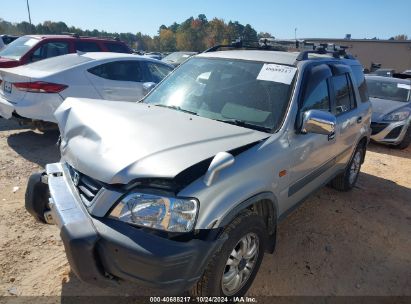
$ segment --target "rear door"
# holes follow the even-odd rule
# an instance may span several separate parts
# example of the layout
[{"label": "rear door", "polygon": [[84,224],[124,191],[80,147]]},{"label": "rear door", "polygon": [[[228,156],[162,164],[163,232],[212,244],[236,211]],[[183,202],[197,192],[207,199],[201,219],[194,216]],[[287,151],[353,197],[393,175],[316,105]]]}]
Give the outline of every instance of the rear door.
[{"label": "rear door", "polygon": [[86,72],[87,76],[90,80],[103,99],[125,101],[138,101],[144,96],[145,90],[143,84],[149,80],[144,69],[138,60],[126,60],[122,61],[115,61],[99,65],[90,69]]}]

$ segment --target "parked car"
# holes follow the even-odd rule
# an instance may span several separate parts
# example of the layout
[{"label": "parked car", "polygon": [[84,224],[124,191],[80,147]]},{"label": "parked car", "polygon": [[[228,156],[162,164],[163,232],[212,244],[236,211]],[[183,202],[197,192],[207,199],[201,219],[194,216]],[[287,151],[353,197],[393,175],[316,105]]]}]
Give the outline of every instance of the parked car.
[{"label": "parked car", "polygon": [[0,68],[8,68],[23,65],[52,57],[73,53],[77,51],[86,52],[107,52],[128,53],[132,53],[131,49],[121,41],[114,39],[93,38],[89,37],[82,37],[75,35],[27,35],[17,39],[8,45],[8,47],[0,51]]},{"label": "parked car", "polygon": [[18,38],[18,36],[4,35],[0,35],[0,50],[2,49],[9,44]]},{"label": "parked car", "polygon": [[385,144],[394,145],[402,149],[407,148],[411,141],[411,130],[410,126],[411,118],[411,79],[406,79],[390,78],[378,76],[366,76],[370,98],[372,103],[373,110],[371,127],[372,131],[371,140]]},{"label": "parked car", "polygon": [[395,70],[393,69],[385,69],[381,68],[377,70],[372,73],[372,75],[387,77],[393,77],[394,73],[395,75]]},{"label": "parked car", "polygon": [[0,116],[8,119],[13,116],[22,122],[37,120],[49,122],[56,122],[53,113],[66,97],[78,97],[98,99],[129,101],[138,101],[169,73],[173,70],[173,66],[145,57],[128,54],[102,52],[94,53],[70,54],[52,58],[24,66],[6,69],[0,69]]},{"label": "parked car", "polygon": [[29,181],[26,194],[26,209],[40,220],[58,224],[72,270],[81,280],[103,286],[114,280],[127,280],[175,292],[190,289],[193,295],[208,295],[229,297],[243,295],[253,282],[265,252],[274,252],[277,224],[312,192],[329,182],[336,188],[344,191],[352,189],[356,183],[365,154],[370,132],[371,108],[360,63],[350,56],[336,58],[325,56],[323,51],[295,53],[254,50],[209,51],[192,57],[167,77],[139,103],[113,102],[101,100],[92,104],[84,99],[68,98],[55,113],[61,132],[61,162],[47,165],[46,172],[32,175]]},{"label": "parked car", "polygon": [[158,60],[162,60],[163,57],[161,53],[155,52],[148,52],[150,53],[145,53],[144,56],[154,59]]},{"label": "parked car", "polygon": [[197,52],[174,52],[163,58],[162,61],[166,62],[167,63],[176,67],[183,63],[185,61],[192,56],[197,54]]}]

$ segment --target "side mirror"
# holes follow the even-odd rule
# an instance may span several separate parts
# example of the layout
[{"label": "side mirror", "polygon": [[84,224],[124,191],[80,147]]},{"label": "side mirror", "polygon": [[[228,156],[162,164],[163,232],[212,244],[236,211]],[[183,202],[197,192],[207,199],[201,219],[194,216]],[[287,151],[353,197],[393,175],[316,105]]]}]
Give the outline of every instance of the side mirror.
[{"label": "side mirror", "polygon": [[156,85],[156,83],[152,82],[147,82],[143,83],[144,96],[145,95],[147,95]]},{"label": "side mirror", "polygon": [[317,110],[310,110],[303,113],[303,121],[302,125],[301,132],[305,134],[310,133],[321,134],[330,136],[334,134],[335,132],[336,121],[336,117],[332,114],[328,112]]}]

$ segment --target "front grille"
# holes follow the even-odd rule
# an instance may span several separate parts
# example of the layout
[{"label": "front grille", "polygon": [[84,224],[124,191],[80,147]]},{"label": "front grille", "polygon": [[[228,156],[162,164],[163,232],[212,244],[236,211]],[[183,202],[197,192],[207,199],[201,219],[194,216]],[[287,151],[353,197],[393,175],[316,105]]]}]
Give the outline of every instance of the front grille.
[{"label": "front grille", "polygon": [[372,134],[373,135],[377,134],[384,130],[388,125],[388,123],[376,123],[372,122],[371,124]]},{"label": "front grille", "polygon": [[90,206],[93,200],[97,194],[101,189],[103,187],[103,183],[81,173],[70,166],[68,166],[70,172],[71,178],[83,202],[86,206]]},{"label": "front grille", "polygon": [[399,126],[395,128],[384,138],[387,139],[396,139],[400,134],[402,130],[402,126]]}]

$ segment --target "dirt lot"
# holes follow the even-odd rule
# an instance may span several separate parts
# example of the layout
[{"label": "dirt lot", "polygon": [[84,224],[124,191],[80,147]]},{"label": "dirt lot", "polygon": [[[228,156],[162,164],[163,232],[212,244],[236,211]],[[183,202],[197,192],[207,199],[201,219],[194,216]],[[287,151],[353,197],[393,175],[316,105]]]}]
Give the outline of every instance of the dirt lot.
[{"label": "dirt lot", "polygon": [[[275,255],[266,255],[258,275],[248,295],[411,295],[411,149],[400,151],[371,144],[356,190],[348,193],[340,193],[326,187],[312,195],[305,204],[279,225],[278,243]],[[40,170],[45,164],[60,159],[55,145],[57,134],[43,134],[19,128],[14,124],[0,118],[0,295],[159,295],[159,292],[128,284],[109,289],[100,289],[80,282],[70,271],[56,226],[39,224],[24,210],[24,194],[26,182],[30,173]]]}]

